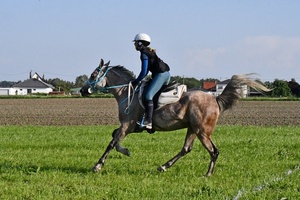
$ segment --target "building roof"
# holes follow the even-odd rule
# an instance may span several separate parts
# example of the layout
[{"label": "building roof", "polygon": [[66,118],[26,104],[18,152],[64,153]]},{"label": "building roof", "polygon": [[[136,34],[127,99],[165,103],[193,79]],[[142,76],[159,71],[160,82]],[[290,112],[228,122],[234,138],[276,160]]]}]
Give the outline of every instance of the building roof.
[{"label": "building roof", "polygon": [[215,87],[216,86],[216,82],[214,82],[204,81],[203,83],[203,87],[205,90],[209,90]]},{"label": "building roof", "polygon": [[220,85],[227,85],[230,81],[232,79],[228,79],[217,83],[218,85],[222,84]]},{"label": "building roof", "polygon": [[11,87],[26,88],[52,88],[53,90],[54,86],[43,81],[40,76],[36,73],[32,76],[33,77],[22,82],[16,84]]}]

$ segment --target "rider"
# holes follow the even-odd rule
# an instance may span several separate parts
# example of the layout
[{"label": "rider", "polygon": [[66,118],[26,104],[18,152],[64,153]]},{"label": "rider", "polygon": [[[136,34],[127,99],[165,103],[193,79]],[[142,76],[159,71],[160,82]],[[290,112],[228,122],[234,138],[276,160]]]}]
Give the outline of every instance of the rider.
[{"label": "rider", "polygon": [[156,50],[149,47],[151,41],[150,36],[144,33],[141,33],[136,35],[133,41],[135,46],[135,50],[140,51],[141,69],[140,73],[136,79],[132,83],[133,86],[137,85],[140,81],[146,77],[149,71],[152,73],[152,80],[147,90],[145,95],[146,103],[146,116],[144,121],[141,125],[141,121],[136,123],[142,127],[140,128],[152,129],[153,102],[153,98],[156,93],[160,90],[163,85],[167,85],[170,80],[169,66],[159,58],[156,54]]}]

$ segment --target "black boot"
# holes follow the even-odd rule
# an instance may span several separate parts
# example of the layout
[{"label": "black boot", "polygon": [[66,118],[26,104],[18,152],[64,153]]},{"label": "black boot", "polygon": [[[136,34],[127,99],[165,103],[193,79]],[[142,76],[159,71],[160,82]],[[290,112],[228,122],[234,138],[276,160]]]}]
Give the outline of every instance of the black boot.
[{"label": "black boot", "polygon": [[[145,109],[146,115],[144,122],[140,125],[141,128],[152,129],[152,121],[153,111],[154,107],[153,102],[154,101],[150,100],[148,102],[147,100],[146,111]],[[140,124],[139,122],[138,124]]]}]

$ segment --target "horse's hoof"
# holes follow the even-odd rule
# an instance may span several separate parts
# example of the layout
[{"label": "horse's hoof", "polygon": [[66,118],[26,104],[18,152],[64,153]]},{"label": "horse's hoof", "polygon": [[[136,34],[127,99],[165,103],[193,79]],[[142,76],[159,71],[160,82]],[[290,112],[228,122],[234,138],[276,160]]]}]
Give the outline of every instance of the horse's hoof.
[{"label": "horse's hoof", "polygon": [[116,150],[124,155],[129,156],[130,156],[130,151],[126,148],[119,146],[118,147],[117,145]]},{"label": "horse's hoof", "polygon": [[207,172],[205,175],[205,177],[210,177],[212,174],[213,173]]},{"label": "horse's hoof", "polygon": [[165,172],[166,171],[166,167],[165,166],[161,166],[156,169],[161,172]]},{"label": "horse's hoof", "polygon": [[126,148],[124,151],[124,155],[131,157],[130,156],[130,151]]},{"label": "horse's hoof", "polygon": [[96,173],[100,171],[101,169],[101,164],[98,164],[96,165],[92,168],[92,170],[95,174]]}]

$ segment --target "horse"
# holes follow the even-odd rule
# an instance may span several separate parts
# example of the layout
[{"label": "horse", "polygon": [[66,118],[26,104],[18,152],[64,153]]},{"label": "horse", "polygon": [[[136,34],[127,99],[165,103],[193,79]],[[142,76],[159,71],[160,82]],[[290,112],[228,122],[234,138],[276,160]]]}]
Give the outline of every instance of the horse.
[{"label": "horse", "polygon": [[[205,175],[210,177],[213,173],[219,153],[219,151],[212,140],[212,135],[220,114],[225,111],[233,107],[241,97],[241,86],[246,85],[262,92],[271,91],[260,83],[254,80],[250,76],[254,74],[244,74],[242,75],[233,75],[228,84],[221,94],[217,97],[199,90],[192,90],[183,93],[181,97],[177,102],[165,105],[155,110],[153,114],[153,131],[170,131],[187,128],[187,130],[183,147],[180,152],[164,164],[157,168],[158,171],[163,172],[174,165],[178,160],[187,154],[192,150],[195,139],[198,138],[204,147],[208,152],[210,156],[210,161],[208,169]],[[144,114],[144,109],[139,101],[138,96],[131,83],[134,79],[134,74],[122,66],[109,66],[109,62],[104,64],[104,60],[101,59],[99,66],[94,70],[88,80],[80,90],[82,96],[87,96],[99,90],[101,91],[108,90],[113,94],[118,104],[118,113],[120,125],[119,128],[115,129],[112,134],[112,138],[105,151],[98,161],[92,169],[95,172],[99,172],[102,168],[108,155],[114,148],[119,152],[130,157],[130,152],[127,148],[120,145],[120,143],[128,134],[142,131],[136,123],[137,121],[141,120]]]}]

